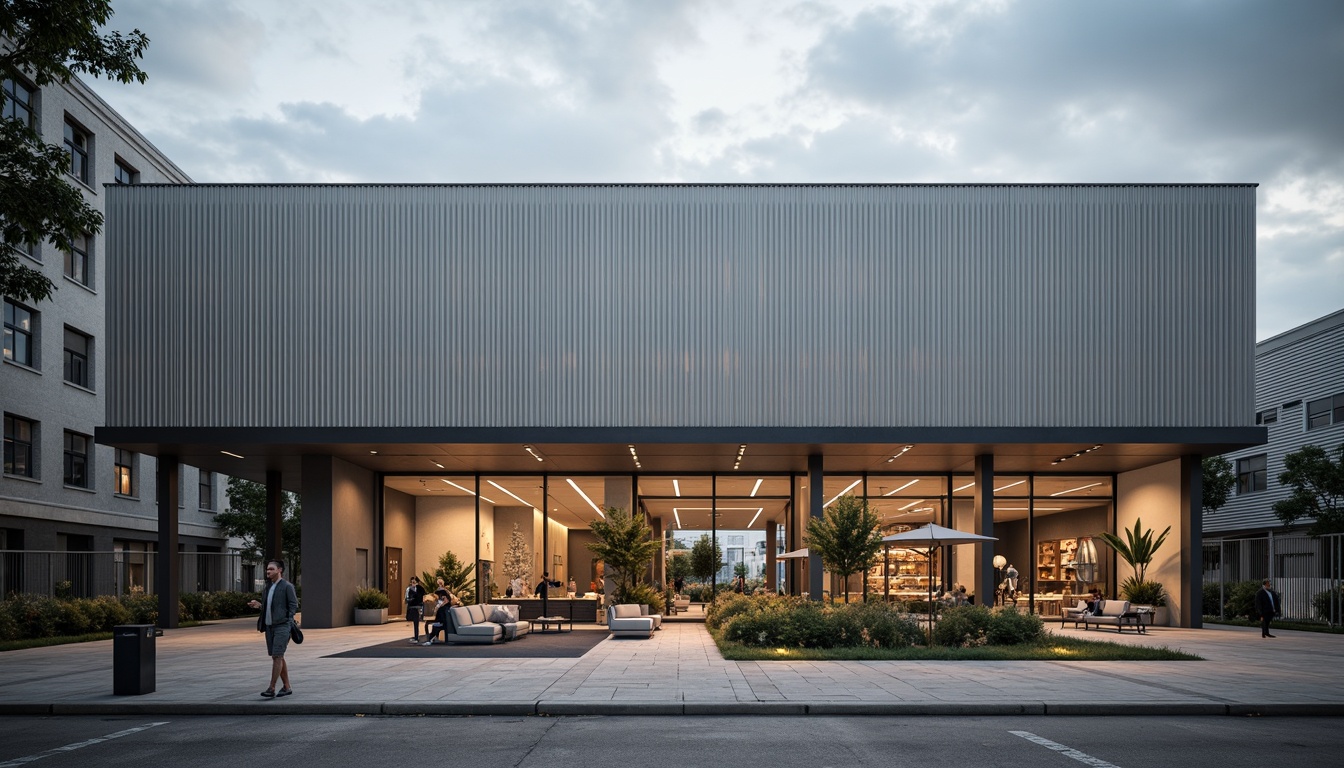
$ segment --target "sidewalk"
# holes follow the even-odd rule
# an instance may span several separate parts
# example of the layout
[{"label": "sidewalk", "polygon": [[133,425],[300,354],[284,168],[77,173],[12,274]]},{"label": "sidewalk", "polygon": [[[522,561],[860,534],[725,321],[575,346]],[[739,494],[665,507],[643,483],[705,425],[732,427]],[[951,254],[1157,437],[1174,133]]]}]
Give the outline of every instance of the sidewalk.
[{"label": "sidewalk", "polygon": [[1344,715],[1344,636],[1285,631],[1263,640],[1257,629],[1222,627],[1195,630],[1156,628],[1147,636],[1049,627],[1060,634],[1176,648],[1204,656],[1201,662],[730,662],[723,660],[701,623],[668,622],[651,640],[605,639],[580,659],[336,659],[329,655],[407,636],[405,623],[305,631],[307,643],[288,649],[295,695],[275,701],[260,698],[271,668],[253,619],[238,619],[190,629],[168,630],[157,642],[157,692],[141,696],[112,696],[112,641],[0,653],[0,714],[501,714],[505,715],[732,714],[975,714],[1091,714]]}]

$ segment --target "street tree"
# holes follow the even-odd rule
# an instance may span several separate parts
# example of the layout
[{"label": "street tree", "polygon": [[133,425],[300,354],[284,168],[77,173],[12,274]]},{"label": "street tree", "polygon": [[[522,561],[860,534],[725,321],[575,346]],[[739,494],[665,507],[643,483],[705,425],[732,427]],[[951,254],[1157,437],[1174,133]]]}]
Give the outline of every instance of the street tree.
[{"label": "street tree", "polygon": [[[232,476],[228,482],[226,489],[229,508],[214,515],[215,526],[226,536],[242,541],[241,554],[246,562],[259,563],[270,554],[263,551],[266,541],[267,486]],[[281,526],[282,546],[281,556],[286,562],[287,579],[296,580],[300,572],[301,506],[297,496],[288,492],[281,492]]]},{"label": "street tree", "polygon": [[690,559],[691,574],[700,582],[708,582],[724,565],[722,548],[707,534],[703,534],[692,547]]},{"label": "street tree", "polygon": [[1307,533],[1314,537],[1332,533],[1344,532],[1344,444],[1337,448],[1333,460],[1325,448],[1308,445],[1284,457],[1285,471],[1279,475],[1280,484],[1292,487],[1292,496],[1273,505],[1274,512],[1286,526],[1302,519],[1309,519],[1313,522]]},{"label": "street tree", "polygon": [[1202,496],[1201,500],[1203,512],[1207,514],[1214,512],[1226,504],[1236,483],[1236,477],[1230,461],[1222,456],[1212,456],[1202,460]]},{"label": "street tree", "polygon": [[[66,173],[72,169],[72,155],[62,146],[45,144],[36,130],[28,106],[16,103],[6,89],[0,91],[0,294],[33,303],[48,299],[57,286],[38,270],[24,265],[18,256],[46,241],[69,253],[76,238],[101,232],[104,217],[86,201],[84,193],[66,180]],[[137,64],[150,41],[139,29],[126,34],[101,31],[113,14],[110,0],[0,0],[0,79],[19,84],[31,83],[39,88],[55,83],[64,85],[80,74],[105,77],[124,83],[143,83],[147,77]]]},{"label": "street tree", "polygon": [[809,519],[806,530],[808,549],[820,555],[824,568],[841,577],[845,585],[845,601],[849,603],[849,577],[856,573],[865,572],[875,563],[883,547],[878,515],[870,509],[867,502],[851,495],[844,495],[827,509],[822,517]]}]

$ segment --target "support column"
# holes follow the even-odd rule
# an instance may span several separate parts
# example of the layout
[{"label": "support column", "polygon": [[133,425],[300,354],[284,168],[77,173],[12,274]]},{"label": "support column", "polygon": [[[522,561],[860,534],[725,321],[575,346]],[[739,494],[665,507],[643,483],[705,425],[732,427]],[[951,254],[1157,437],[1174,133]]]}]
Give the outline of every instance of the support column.
[{"label": "support column", "polygon": [[181,465],[176,455],[159,455],[157,462],[156,496],[158,508],[158,565],[155,575],[155,584],[159,607],[159,615],[157,625],[161,628],[177,628],[179,624],[179,598],[181,567],[181,557],[179,551],[179,497]]},{"label": "support column", "polygon": [[652,565],[652,579],[654,583],[662,584],[664,592],[669,585],[666,575],[666,567],[667,549],[662,518],[650,518],[652,534],[659,543],[659,549]]},{"label": "support column", "polygon": [[[986,536],[993,536],[993,508],[994,458],[992,454],[981,454],[976,456],[974,470],[975,479],[974,494],[974,533]],[[990,542],[985,542],[974,545],[974,558],[973,581],[978,605],[992,606],[995,586],[993,564],[994,545]]]},{"label": "support column", "polygon": [[[820,518],[824,516],[823,456],[818,454],[808,456],[809,507],[808,511],[811,518]],[[820,555],[809,550],[807,590],[812,600],[818,601],[822,599],[824,587],[824,573]]]},{"label": "support column", "polygon": [[347,625],[351,618],[345,617],[337,623],[335,599],[332,593],[335,570],[335,533],[333,523],[333,496],[334,464],[331,456],[309,454],[302,457],[302,488],[301,551],[303,555],[303,590],[302,610],[304,627],[328,628]]},{"label": "support column", "polygon": [[1179,588],[1177,625],[1186,628],[1202,628],[1202,595],[1203,573],[1202,548],[1202,464],[1200,455],[1190,454],[1181,457],[1180,523],[1181,535],[1180,558],[1181,583]]},{"label": "support column", "polygon": [[764,580],[769,594],[776,594],[779,590],[777,575],[776,543],[777,523],[772,520],[766,522],[765,533],[765,545],[766,555]]},{"label": "support column", "polygon": [[[266,513],[265,528],[266,536],[263,555],[267,560],[283,558],[284,545],[283,536],[283,492],[281,471],[269,469],[266,473]],[[286,580],[293,580],[293,575],[289,573],[287,563]]]}]

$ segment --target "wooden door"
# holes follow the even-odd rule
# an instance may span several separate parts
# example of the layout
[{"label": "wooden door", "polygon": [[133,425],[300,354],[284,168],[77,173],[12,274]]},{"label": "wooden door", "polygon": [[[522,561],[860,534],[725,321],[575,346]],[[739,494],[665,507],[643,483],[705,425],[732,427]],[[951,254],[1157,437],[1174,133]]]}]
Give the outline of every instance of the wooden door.
[{"label": "wooden door", "polygon": [[400,616],[404,613],[405,599],[401,568],[402,552],[401,548],[387,547],[386,552],[387,576],[386,581],[389,600],[389,616]]}]

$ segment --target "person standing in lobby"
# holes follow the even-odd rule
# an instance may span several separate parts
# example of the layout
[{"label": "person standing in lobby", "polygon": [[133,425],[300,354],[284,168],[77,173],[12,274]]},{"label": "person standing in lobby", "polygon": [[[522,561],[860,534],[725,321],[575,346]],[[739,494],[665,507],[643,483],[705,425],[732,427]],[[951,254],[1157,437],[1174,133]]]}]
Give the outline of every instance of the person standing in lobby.
[{"label": "person standing in lobby", "polygon": [[[260,696],[267,698],[283,697],[292,694],[285,654],[291,635],[291,623],[297,613],[298,607],[296,592],[292,584],[283,578],[284,564],[282,560],[269,560],[265,568],[265,576],[270,583],[261,601],[253,599],[247,604],[254,609],[261,609],[257,624],[258,632],[264,632],[268,655],[273,660],[269,687]],[[278,691],[274,690],[277,678],[283,682],[283,688]]]},{"label": "person standing in lobby", "polygon": [[1281,597],[1271,589],[1272,583],[1271,579],[1264,579],[1260,590],[1255,595],[1255,607],[1261,618],[1262,638],[1271,638],[1276,637],[1269,633],[1270,624],[1273,618],[1281,613]]}]

